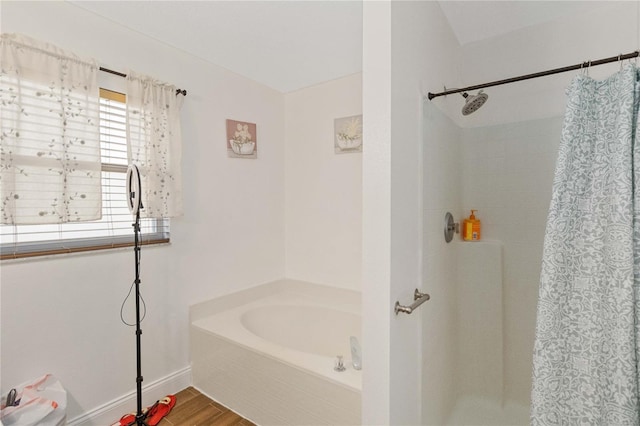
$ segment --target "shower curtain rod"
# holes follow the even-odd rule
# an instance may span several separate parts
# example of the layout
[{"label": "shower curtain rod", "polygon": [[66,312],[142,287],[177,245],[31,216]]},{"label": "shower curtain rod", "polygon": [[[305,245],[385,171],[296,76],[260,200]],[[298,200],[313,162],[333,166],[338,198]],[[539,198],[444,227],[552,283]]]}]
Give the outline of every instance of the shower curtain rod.
[{"label": "shower curtain rod", "polygon": [[427,96],[429,100],[431,100],[436,97],[475,90],[505,84],[531,79],[585,68],[593,66],[634,58],[640,56],[640,51],[636,51],[626,54],[622,54],[607,58],[594,61],[588,61],[578,64],[535,73],[482,84],[470,86],[464,88],[447,90],[439,93],[433,93],[429,92]]},{"label": "shower curtain rod", "polygon": [[[103,72],[109,73],[115,75],[125,78],[127,77],[127,74],[126,74],[103,67],[100,67],[99,70]],[[187,90],[183,89],[177,89],[176,91],[176,95],[181,94],[184,96],[188,95],[187,94]]]}]

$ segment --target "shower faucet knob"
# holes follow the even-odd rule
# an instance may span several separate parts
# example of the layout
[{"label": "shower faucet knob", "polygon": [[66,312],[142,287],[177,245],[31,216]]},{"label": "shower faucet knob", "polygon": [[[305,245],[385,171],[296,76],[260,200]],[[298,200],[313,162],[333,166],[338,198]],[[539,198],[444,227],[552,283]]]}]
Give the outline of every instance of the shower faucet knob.
[{"label": "shower faucet knob", "polygon": [[448,243],[453,239],[454,233],[459,234],[459,222],[454,222],[453,215],[448,211],[445,216],[444,229],[444,233],[445,241]]}]

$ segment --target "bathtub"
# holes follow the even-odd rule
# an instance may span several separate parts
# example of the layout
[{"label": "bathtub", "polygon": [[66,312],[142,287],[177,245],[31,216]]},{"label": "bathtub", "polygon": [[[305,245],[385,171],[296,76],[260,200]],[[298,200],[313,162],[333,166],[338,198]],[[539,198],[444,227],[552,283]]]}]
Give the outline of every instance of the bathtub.
[{"label": "bathtub", "polygon": [[[355,336],[361,341],[361,309],[359,292],[291,280],[279,280],[190,307],[190,334],[193,383],[196,388],[232,410],[260,425],[354,425],[361,423],[361,372],[352,368],[349,336]],[[337,355],[342,355],[346,369],[342,372],[333,371]]]}]

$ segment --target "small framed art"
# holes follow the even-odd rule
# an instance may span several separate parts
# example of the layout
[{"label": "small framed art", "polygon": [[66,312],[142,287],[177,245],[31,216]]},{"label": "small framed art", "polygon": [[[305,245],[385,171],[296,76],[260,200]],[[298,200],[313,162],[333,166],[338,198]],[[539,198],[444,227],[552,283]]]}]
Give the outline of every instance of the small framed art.
[{"label": "small framed art", "polygon": [[226,122],[226,136],[227,152],[229,157],[236,158],[256,159],[258,150],[257,131],[257,127],[255,123],[245,122],[227,119]]},{"label": "small framed art", "polygon": [[357,115],[355,116],[351,116],[334,119],[334,150],[336,154],[345,153],[353,153],[362,152],[362,115]]}]

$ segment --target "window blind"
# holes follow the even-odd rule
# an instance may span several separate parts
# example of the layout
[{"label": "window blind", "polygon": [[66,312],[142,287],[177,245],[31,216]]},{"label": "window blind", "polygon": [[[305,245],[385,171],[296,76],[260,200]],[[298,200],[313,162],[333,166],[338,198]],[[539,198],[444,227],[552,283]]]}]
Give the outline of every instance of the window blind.
[{"label": "window blind", "polygon": [[[131,245],[133,241],[133,225],[134,219],[128,209],[125,181],[128,164],[126,130],[126,97],[121,93],[100,89],[100,129],[102,200],[102,218],[96,221],[76,222],[48,225],[0,225],[0,258],[5,259],[67,252],[82,251]],[[141,239],[143,243],[169,242],[169,219],[156,219],[142,218],[141,223]]]}]

